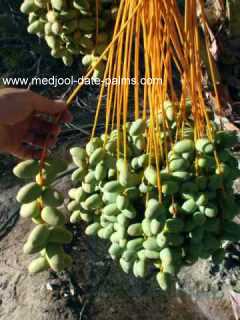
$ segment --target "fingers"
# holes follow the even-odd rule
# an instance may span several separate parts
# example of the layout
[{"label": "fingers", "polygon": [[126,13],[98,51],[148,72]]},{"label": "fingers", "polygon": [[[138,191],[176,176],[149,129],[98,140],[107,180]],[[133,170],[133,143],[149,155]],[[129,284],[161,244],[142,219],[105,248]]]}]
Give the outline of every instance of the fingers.
[{"label": "fingers", "polygon": [[55,145],[57,141],[57,135],[53,136],[54,135],[47,136],[49,135],[38,135],[33,132],[28,132],[24,139],[24,143],[25,142],[34,146],[40,147],[42,148],[46,146],[47,147],[51,147]]},{"label": "fingers", "polygon": [[59,131],[61,130],[59,125],[62,123],[70,122],[72,121],[72,117],[71,113],[67,110],[61,114],[57,124],[56,123],[45,120],[41,116],[33,116],[30,124],[32,129],[37,131],[40,133],[49,132],[50,130],[53,134],[61,132]]},{"label": "fingers", "polygon": [[47,98],[37,94],[29,90],[8,88],[6,89],[0,89],[0,105],[5,107],[0,108],[0,124],[5,125],[15,125],[20,122],[22,122],[29,118],[32,114],[37,113],[50,115],[54,118],[61,114],[61,117],[64,122],[71,121],[71,117],[66,104],[64,101],[56,100],[51,100]]},{"label": "fingers", "polygon": [[61,129],[58,125],[52,123],[42,119],[39,117],[33,117],[31,121],[29,131],[32,131],[39,135],[46,135],[50,133],[54,135],[58,135],[60,133]]},{"label": "fingers", "polygon": [[27,91],[28,98],[33,110],[41,113],[46,113],[52,115],[58,114],[62,112],[67,110],[67,106],[65,102],[61,100],[51,100],[47,98],[37,94],[31,91]]},{"label": "fingers", "polygon": [[68,123],[72,121],[73,119],[73,117],[70,111],[69,110],[65,110],[67,111],[64,111],[61,115],[60,121],[64,123]]},{"label": "fingers", "polygon": [[[60,128],[59,123],[72,121],[72,117],[65,102],[61,101],[53,101],[39,95],[31,91],[18,89],[9,88],[1,91],[0,98],[0,104],[4,106],[4,108],[0,108],[0,124],[9,127],[10,134],[9,135],[10,139],[4,139],[4,144],[2,149],[7,150],[14,155],[22,159],[41,158],[42,148],[45,146],[47,138],[47,148],[53,146],[56,142],[61,129]],[[57,125],[55,119],[59,118],[59,122]],[[45,114],[49,115],[46,117],[43,115]],[[49,118],[49,121],[43,118]]]},{"label": "fingers", "polygon": [[42,152],[41,150],[37,150],[30,146],[24,145],[20,145],[12,154],[18,158],[23,160],[34,159],[40,159]]},{"label": "fingers", "polygon": [[[32,117],[28,131],[24,139],[25,142],[30,143],[37,146],[43,147],[47,141],[47,146],[50,147],[56,144],[58,135],[60,134],[61,130],[60,126],[51,122],[45,120],[40,117],[36,116]],[[70,121],[72,117],[71,116],[70,112],[66,111],[64,112],[63,112],[60,119],[59,118],[59,122],[63,122]],[[48,141],[45,140],[47,139]]]},{"label": "fingers", "polygon": [[58,135],[60,134],[61,130],[61,128],[57,125],[44,120],[39,117],[33,117],[31,123],[27,132],[23,140],[24,142],[43,148],[44,146],[51,147],[56,144]]},{"label": "fingers", "polygon": [[44,135],[39,135],[34,132],[29,131],[26,135],[23,140],[23,143],[21,144],[11,152],[13,155],[21,159],[40,159],[42,155],[43,150],[46,146],[47,149],[55,145],[57,141],[57,138],[58,134],[54,135],[49,135],[49,132]]}]

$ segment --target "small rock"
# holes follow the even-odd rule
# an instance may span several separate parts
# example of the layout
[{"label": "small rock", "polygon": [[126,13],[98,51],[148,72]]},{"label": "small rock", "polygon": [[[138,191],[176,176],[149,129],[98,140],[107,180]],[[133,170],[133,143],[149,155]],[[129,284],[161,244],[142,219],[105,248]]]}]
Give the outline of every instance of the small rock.
[{"label": "small rock", "polygon": [[114,313],[117,311],[112,307],[109,309],[109,312],[113,314]]},{"label": "small rock", "polygon": [[226,280],[226,283],[227,285],[231,285],[231,281],[228,277]]},{"label": "small rock", "polygon": [[49,291],[53,291],[53,288],[49,282],[46,284],[46,289]]},{"label": "small rock", "polygon": [[70,292],[71,296],[75,296],[75,289],[72,285],[69,290],[70,290]]}]

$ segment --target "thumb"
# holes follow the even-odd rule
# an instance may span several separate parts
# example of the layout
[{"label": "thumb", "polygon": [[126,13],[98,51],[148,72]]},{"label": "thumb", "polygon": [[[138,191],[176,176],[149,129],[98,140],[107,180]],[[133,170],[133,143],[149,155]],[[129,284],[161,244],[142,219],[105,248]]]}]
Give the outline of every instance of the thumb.
[{"label": "thumb", "polygon": [[47,98],[37,94],[31,91],[29,91],[29,99],[33,109],[33,111],[50,114],[50,115],[54,115],[62,112],[66,110],[67,108],[67,106],[65,102],[61,100],[51,100]]}]

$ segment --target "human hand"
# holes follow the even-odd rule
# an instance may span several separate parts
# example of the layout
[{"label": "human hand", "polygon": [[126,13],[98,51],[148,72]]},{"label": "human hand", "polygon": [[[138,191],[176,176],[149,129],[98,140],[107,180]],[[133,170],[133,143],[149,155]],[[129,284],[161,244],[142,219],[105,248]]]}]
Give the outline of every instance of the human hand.
[{"label": "human hand", "polygon": [[54,124],[54,120],[59,115],[61,115],[61,122],[71,122],[72,117],[65,103],[57,100],[53,101],[39,95],[29,90],[21,89],[8,88],[0,90],[0,151],[8,153],[22,159],[40,158],[42,150],[46,141],[47,136],[49,135],[48,143],[47,147],[53,146],[56,142],[60,131],[59,125]]}]

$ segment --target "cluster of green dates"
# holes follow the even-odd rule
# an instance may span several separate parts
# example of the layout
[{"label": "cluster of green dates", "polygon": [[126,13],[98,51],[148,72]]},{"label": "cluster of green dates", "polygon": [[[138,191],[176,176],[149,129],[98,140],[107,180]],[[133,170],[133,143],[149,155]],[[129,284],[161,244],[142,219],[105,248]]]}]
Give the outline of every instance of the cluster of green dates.
[{"label": "cluster of green dates", "polygon": [[[96,0],[76,0],[72,1],[62,0],[24,0],[20,9],[22,13],[27,14],[29,23],[28,33],[35,34],[41,38],[44,38],[51,51],[51,55],[55,58],[61,58],[63,62],[66,66],[71,66],[75,56],[83,56],[83,64],[87,66],[94,66],[99,55],[103,52],[111,37],[111,32],[113,28],[113,20],[117,9],[113,6],[112,1],[100,1],[99,4],[98,34],[96,38]],[[106,64],[103,62],[96,68],[93,76],[100,77]]]},{"label": "cluster of green dates", "polygon": [[[224,257],[224,250],[221,246],[225,240],[235,241],[240,239],[240,226],[234,223],[233,218],[238,214],[238,206],[235,201],[232,188],[234,180],[239,176],[238,163],[229,150],[236,144],[236,136],[230,133],[216,130],[214,134],[214,142],[205,137],[193,141],[193,121],[189,121],[181,139],[168,147],[168,159],[159,163],[158,172],[153,157],[149,159],[146,134],[149,126],[149,121],[139,119],[131,123],[126,123],[127,139],[127,160],[123,157],[124,151],[123,134],[114,129],[110,134],[92,138],[87,144],[85,148],[73,147],[70,151],[73,161],[77,167],[72,176],[74,188],[69,191],[70,201],[67,208],[72,213],[70,219],[71,223],[85,222],[87,226],[84,232],[88,235],[96,235],[100,238],[109,241],[109,253],[113,260],[118,260],[123,271],[129,274],[131,270],[136,277],[145,277],[155,267],[157,281],[162,290],[167,290],[173,283],[182,267],[186,265],[192,265],[199,259],[207,259],[211,257],[215,263],[220,263]],[[176,130],[176,125],[174,121],[174,112],[170,103],[166,103],[165,108],[168,123],[174,137]]]},{"label": "cluster of green dates", "polygon": [[20,215],[23,218],[29,218],[36,225],[29,235],[23,249],[24,253],[30,255],[38,253],[39,257],[35,258],[30,264],[28,268],[30,273],[34,274],[50,268],[57,272],[61,271],[71,266],[72,260],[70,256],[64,252],[63,246],[72,242],[72,233],[65,228],[65,217],[59,208],[63,204],[64,200],[63,196],[56,190],[51,185],[56,178],[58,174],[66,170],[67,164],[61,160],[52,158],[47,160],[43,169],[40,175],[40,163],[36,160],[27,160],[20,163],[13,169],[13,173],[20,179],[24,179],[26,183],[19,191],[17,195],[17,201],[21,204]]}]

